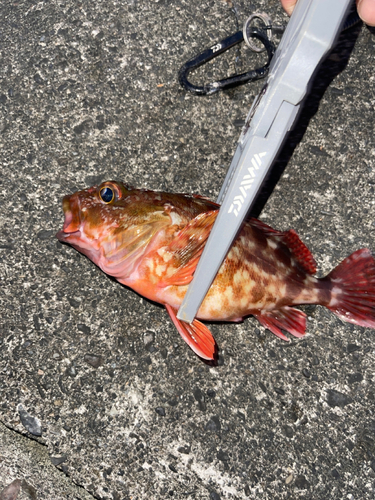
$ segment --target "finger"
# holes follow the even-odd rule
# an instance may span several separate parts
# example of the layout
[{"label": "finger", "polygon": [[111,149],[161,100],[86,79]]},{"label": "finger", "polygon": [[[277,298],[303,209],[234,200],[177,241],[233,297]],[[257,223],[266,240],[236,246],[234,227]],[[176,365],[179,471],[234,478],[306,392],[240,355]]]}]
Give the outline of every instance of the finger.
[{"label": "finger", "polygon": [[282,6],[289,16],[290,16],[293,10],[295,5],[297,2],[297,0],[281,0],[281,2]]},{"label": "finger", "polygon": [[[367,25],[371,26],[375,26],[375,0],[357,0],[357,7],[358,13],[361,18]],[[286,0],[281,0],[284,1]]]}]

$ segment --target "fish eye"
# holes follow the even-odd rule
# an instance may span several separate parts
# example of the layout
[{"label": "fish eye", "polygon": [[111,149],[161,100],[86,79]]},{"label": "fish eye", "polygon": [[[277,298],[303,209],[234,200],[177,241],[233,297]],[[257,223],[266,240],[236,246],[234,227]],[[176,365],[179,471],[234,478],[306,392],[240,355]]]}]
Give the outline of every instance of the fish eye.
[{"label": "fish eye", "polygon": [[111,203],[115,198],[115,194],[113,189],[107,186],[106,186],[99,190],[99,196],[102,201],[107,204]]}]

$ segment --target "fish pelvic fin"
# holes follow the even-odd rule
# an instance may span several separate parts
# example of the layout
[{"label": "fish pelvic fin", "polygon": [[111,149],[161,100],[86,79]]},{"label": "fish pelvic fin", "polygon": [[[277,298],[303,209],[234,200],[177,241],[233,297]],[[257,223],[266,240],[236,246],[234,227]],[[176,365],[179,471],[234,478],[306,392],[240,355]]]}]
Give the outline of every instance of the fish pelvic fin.
[{"label": "fish pelvic fin", "polygon": [[305,335],[306,323],[306,314],[299,310],[286,306],[279,309],[268,311],[261,314],[254,314],[254,315],[262,325],[284,341],[289,341],[289,339],[283,334],[281,330],[284,330],[296,337],[301,337]]},{"label": "fish pelvic fin", "polygon": [[165,306],[175,326],[183,339],[198,356],[206,360],[215,360],[217,357],[217,351],[218,351],[216,342],[208,328],[202,323],[195,319],[192,324],[187,323],[179,320],[176,315],[177,311],[171,306],[166,304]]},{"label": "fish pelvic fin", "polygon": [[329,303],[324,305],[340,318],[344,321],[359,325],[365,327],[375,328],[375,260],[369,249],[365,248],[356,251],[340,263],[323,281],[328,281],[331,289],[331,294]]},{"label": "fish pelvic fin", "polygon": [[173,285],[179,286],[188,284],[192,281],[195,270],[216,218],[218,210],[214,210],[200,214],[190,221],[179,233],[168,246],[165,251],[171,253],[173,257],[173,266],[177,269],[171,276],[163,278],[157,285],[162,288]]}]

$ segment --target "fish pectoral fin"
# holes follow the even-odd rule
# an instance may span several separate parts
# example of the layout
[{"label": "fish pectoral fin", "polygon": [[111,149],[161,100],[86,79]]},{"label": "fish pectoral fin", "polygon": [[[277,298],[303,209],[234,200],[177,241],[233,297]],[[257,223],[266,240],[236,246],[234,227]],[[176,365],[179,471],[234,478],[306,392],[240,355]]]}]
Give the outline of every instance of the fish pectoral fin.
[{"label": "fish pectoral fin", "polygon": [[200,357],[207,360],[215,360],[217,356],[217,345],[211,333],[207,327],[199,321],[195,319],[192,324],[187,323],[179,320],[176,315],[177,311],[171,306],[166,304],[165,306],[175,326],[183,339],[196,354]]},{"label": "fish pectoral fin", "polygon": [[262,314],[253,314],[263,326],[268,329],[277,336],[286,341],[290,340],[282,333],[281,329],[285,330],[296,337],[301,337],[305,335],[306,323],[306,314],[299,310],[286,306],[279,309],[266,312]]},{"label": "fish pectoral fin", "polygon": [[173,266],[176,270],[172,275],[163,279],[157,286],[164,287],[172,285],[180,286],[188,284],[192,279],[200,256],[203,250],[216,218],[218,210],[214,210],[199,214],[193,219],[182,229],[165,250],[173,256]]},{"label": "fish pectoral fin", "polygon": [[158,288],[164,288],[171,285],[178,286],[188,285],[192,281],[194,272],[196,268],[198,260],[199,260],[200,254],[187,265],[182,268],[178,269],[171,277],[165,278],[158,283]]}]

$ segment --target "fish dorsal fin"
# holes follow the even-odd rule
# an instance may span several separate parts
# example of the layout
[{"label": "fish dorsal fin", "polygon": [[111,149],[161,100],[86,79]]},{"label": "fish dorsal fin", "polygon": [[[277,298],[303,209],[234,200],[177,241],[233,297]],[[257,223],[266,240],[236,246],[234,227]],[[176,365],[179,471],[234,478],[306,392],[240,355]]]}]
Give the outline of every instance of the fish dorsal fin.
[{"label": "fish dorsal fin", "polygon": [[208,360],[215,360],[217,356],[217,346],[215,340],[207,327],[196,319],[190,324],[179,320],[176,315],[177,311],[172,307],[167,304],[165,306],[175,326],[183,339],[196,354],[202,358]]},{"label": "fish dorsal fin", "polygon": [[173,255],[171,263],[176,270],[171,276],[165,278],[159,282],[159,287],[163,287],[171,285],[185,285],[191,282],[195,270],[200,256],[202,252],[216,218],[218,211],[216,210],[202,213],[198,215],[193,219],[182,229],[168,246],[165,251]]},{"label": "fish dorsal fin", "polygon": [[262,231],[265,235],[272,234],[277,234],[279,235],[283,233],[279,231],[274,229],[273,228],[262,221],[258,219],[252,217],[248,219],[249,224],[252,226],[257,228]]},{"label": "fish dorsal fin", "polygon": [[208,197],[197,194],[193,194],[192,196],[197,199],[207,202],[207,204],[212,205],[212,207],[215,207],[220,208],[220,204],[214,202],[210,199]]},{"label": "fish dorsal fin", "polygon": [[284,232],[278,231],[274,229],[258,219],[251,218],[249,221],[250,225],[262,231],[267,237],[275,237],[279,241],[286,245],[294,258],[305,272],[312,275],[316,273],[316,263],[314,258],[310,251],[300,238],[296,232],[292,229]]},{"label": "fish dorsal fin", "polygon": [[316,273],[316,263],[314,258],[310,251],[307,247],[301,240],[296,232],[292,229],[283,233],[284,237],[284,242],[288,247],[297,261],[300,265],[307,273],[312,275]]}]

